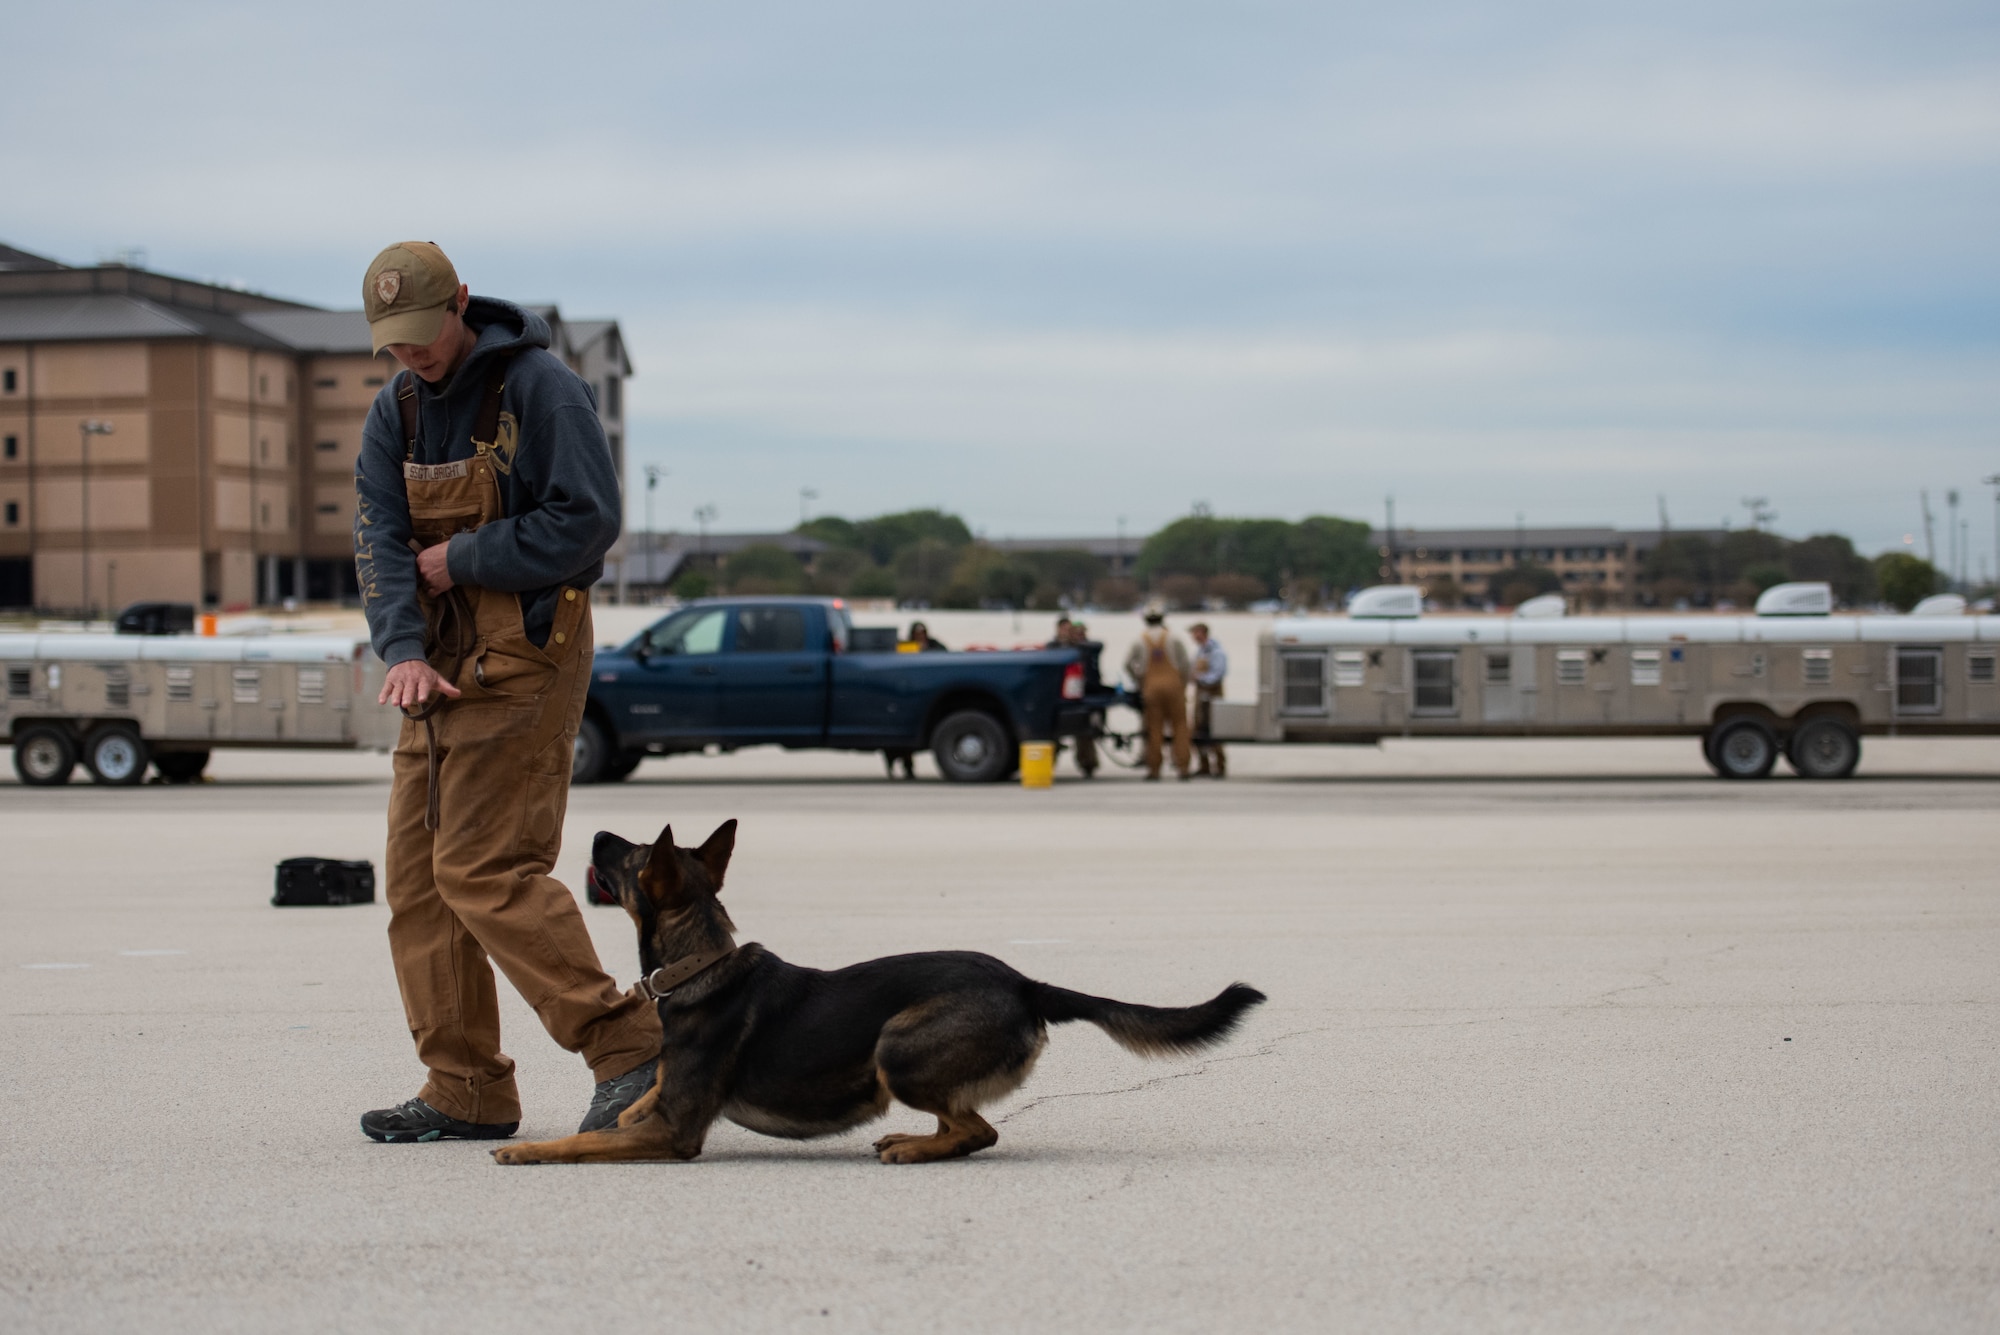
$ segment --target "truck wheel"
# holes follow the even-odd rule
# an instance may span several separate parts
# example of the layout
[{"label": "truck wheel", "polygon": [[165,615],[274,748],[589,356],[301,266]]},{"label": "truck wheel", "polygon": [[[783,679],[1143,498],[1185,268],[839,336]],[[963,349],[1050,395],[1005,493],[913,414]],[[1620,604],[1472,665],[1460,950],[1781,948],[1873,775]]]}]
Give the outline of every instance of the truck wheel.
[{"label": "truck wheel", "polygon": [[572,785],[596,783],[604,777],[614,753],[602,727],[596,720],[587,715],[582,719],[574,741],[571,780]]},{"label": "truck wheel", "polygon": [[1797,774],[1806,779],[1839,779],[1848,777],[1857,766],[1860,753],[1860,741],[1854,731],[1839,719],[1822,716],[1808,719],[1793,732],[1786,745],[1786,757]]},{"label": "truck wheel", "polygon": [[187,784],[199,781],[210,759],[210,751],[186,751],[155,754],[152,763],[162,779],[168,784]]},{"label": "truck wheel", "polygon": [[1757,719],[1741,717],[1717,724],[1708,747],[1710,760],[1719,776],[1728,779],[1761,779],[1768,776],[1775,764],[1779,749],[1775,736],[1769,727]]},{"label": "truck wheel", "polygon": [[142,782],[150,759],[146,745],[135,730],[124,724],[106,724],[92,731],[85,741],[82,760],[97,783],[114,786],[132,786]]},{"label": "truck wheel", "polygon": [[14,764],[18,775],[24,784],[35,786],[51,786],[64,784],[69,781],[77,760],[76,747],[68,733],[57,727],[39,726],[25,729],[17,734],[13,744]]},{"label": "truck wheel", "polygon": [[987,782],[1003,779],[1012,767],[1008,734],[1003,725],[990,714],[976,710],[964,710],[945,717],[933,734],[932,750],[938,766],[946,779],[957,782]]}]

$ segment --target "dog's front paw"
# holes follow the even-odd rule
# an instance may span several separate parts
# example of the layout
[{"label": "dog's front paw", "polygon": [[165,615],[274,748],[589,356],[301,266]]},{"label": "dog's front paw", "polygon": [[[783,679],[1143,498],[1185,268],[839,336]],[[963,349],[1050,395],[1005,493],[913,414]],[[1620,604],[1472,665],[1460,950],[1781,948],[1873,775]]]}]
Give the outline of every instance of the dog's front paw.
[{"label": "dog's front paw", "polygon": [[878,1154],[886,1151],[892,1147],[903,1143],[926,1138],[919,1135],[898,1133],[883,1136],[873,1143],[873,1148]]},{"label": "dog's front paw", "polygon": [[493,1150],[491,1153],[496,1163],[503,1165],[520,1165],[541,1162],[539,1158],[531,1153],[533,1145],[512,1145]]}]

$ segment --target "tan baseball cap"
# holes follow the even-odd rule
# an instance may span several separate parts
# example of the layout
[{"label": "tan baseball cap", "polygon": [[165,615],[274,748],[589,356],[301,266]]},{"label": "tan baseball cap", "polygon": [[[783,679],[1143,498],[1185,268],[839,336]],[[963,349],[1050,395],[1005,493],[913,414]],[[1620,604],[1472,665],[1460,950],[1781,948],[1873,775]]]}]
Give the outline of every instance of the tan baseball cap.
[{"label": "tan baseball cap", "polygon": [[460,285],[454,266],[441,249],[432,242],[406,241],[385,248],[369,265],[364,280],[364,305],[375,353],[392,344],[428,345],[436,340],[443,326],[446,309]]}]

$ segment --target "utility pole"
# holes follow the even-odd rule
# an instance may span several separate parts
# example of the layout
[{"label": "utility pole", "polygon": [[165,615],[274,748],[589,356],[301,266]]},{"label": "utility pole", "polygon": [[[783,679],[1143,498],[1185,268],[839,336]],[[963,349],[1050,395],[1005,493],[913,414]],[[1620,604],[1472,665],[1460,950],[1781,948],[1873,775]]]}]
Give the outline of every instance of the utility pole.
[{"label": "utility pole", "polygon": [[799,491],[800,515],[799,525],[802,530],[809,521],[809,502],[817,499],[819,494],[815,489],[808,487],[801,487]]},{"label": "utility pole", "polygon": [[91,598],[90,557],[90,441],[92,437],[113,434],[113,423],[97,419],[86,419],[79,422],[82,470],[81,489],[82,576],[83,617],[86,623],[93,619],[94,605]]},{"label": "utility pole", "polygon": [[1960,581],[1961,552],[1958,514],[1959,491],[1954,487],[1947,490],[1948,523],[1948,552],[1949,568],[1947,572],[1947,589],[1955,589]]},{"label": "utility pole", "polygon": [[[1117,529],[1116,568],[1113,573],[1121,578],[1125,577],[1127,566],[1125,550],[1126,546],[1125,540],[1127,521],[1127,516],[1121,514],[1117,519]],[[1996,503],[2000,505],[2000,493],[1996,493]],[[1995,482],[2000,482],[2000,478],[1996,478]]]},{"label": "utility pole", "polygon": [[1926,561],[1935,568],[1936,562],[1933,515],[1928,502],[1928,490],[1920,490],[1920,501],[1924,530],[1926,550]]},{"label": "utility pole", "polygon": [[654,497],[659,481],[668,472],[657,465],[649,464],[645,466],[646,482],[646,522],[647,538],[645,546],[645,581],[649,586],[656,577],[656,535],[654,525]]},{"label": "utility pole", "polygon": [[1385,542],[1380,553],[1384,560],[1381,570],[1380,576],[1386,584],[1395,582],[1398,562],[1396,558],[1395,509],[1393,492],[1385,495]]},{"label": "utility pole", "polygon": [[1983,484],[1995,487],[1995,577],[2000,579],[2000,473],[1995,473],[1982,479]]},{"label": "utility pole", "polygon": [[706,533],[708,524],[717,517],[718,511],[713,503],[707,503],[696,508],[693,513],[698,525],[698,553],[705,562],[706,552]]},{"label": "utility pole", "polygon": [[1766,525],[1778,518],[1776,512],[1770,509],[1767,497],[1745,497],[1740,503],[1749,511],[1753,531],[1763,531]]}]

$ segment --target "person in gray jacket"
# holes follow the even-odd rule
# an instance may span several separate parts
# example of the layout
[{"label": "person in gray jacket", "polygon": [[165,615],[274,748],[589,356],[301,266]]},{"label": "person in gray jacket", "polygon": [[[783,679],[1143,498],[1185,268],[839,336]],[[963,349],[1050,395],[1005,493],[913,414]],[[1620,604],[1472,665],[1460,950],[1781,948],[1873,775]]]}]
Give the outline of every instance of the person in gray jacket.
[{"label": "person in gray jacket", "polygon": [[548,350],[549,329],[539,317],[505,301],[472,297],[443,252],[429,242],[405,242],[380,252],[363,282],[375,350],[387,349],[404,369],[378,396],[366,421],[357,469],[356,564],[373,645],[388,667],[381,699],[406,713],[394,758],[385,872],[390,946],[411,1033],[429,1076],[415,1098],[362,1116],[362,1130],[378,1142],[509,1137],[521,1118],[512,1060],[502,1052],[493,963],[497,963],[559,1044],[586,1057],[599,1084],[581,1129],[603,1128],[651,1086],[662,1037],[653,1005],[619,989],[601,967],[574,896],[549,874],[559,851],[573,745],[587,693],[592,652],[589,591],[619,530],[622,498],[590,388]]}]

